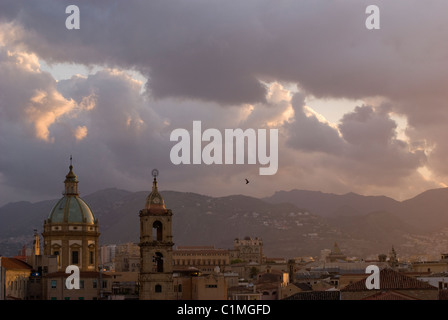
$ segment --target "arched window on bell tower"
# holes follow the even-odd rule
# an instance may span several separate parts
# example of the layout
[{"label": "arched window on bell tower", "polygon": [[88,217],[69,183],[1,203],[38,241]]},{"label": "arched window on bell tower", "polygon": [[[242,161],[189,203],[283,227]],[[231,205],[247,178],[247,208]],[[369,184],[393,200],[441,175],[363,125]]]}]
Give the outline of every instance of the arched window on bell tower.
[{"label": "arched window on bell tower", "polygon": [[154,271],[162,273],[163,271],[163,254],[159,252],[156,252],[153,260],[154,264]]},{"label": "arched window on bell tower", "polygon": [[161,222],[159,221],[155,221],[153,224],[153,240],[156,241],[163,241],[163,227]]}]

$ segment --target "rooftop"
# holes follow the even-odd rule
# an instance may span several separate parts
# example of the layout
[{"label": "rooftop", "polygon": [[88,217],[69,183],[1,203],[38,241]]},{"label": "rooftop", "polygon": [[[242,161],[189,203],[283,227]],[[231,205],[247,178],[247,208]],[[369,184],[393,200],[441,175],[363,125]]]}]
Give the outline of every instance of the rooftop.
[{"label": "rooftop", "polygon": [[333,291],[314,291],[300,292],[293,295],[284,299],[285,300],[340,300],[340,292],[335,290],[331,290]]},{"label": "rooftop", "polygon": [[[387,290],[410,289],[419,289],[438,290],[435,287],[427,283],[405,275],[401,273],[395,271],[389,268],[385,268],[380,271],[380,286],[381,290]],[[366,291],[368,290],[365,283],[365,279],[370,275],[366,274],[365,278],[361,280],[348,285],[340,290],[343,291]]]},{"label": "rooftop", "polygon": [[0,266],[8,270],[31,270],[32,266],[21,260],[14,258],[0,257]]}]

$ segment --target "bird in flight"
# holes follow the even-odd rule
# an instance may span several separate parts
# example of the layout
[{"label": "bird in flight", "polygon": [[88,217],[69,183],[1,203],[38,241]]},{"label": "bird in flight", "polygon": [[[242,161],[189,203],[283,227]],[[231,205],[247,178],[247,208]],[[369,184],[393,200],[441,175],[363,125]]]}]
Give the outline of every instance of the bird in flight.
[{"label": "bird in flight", "polygon": [[245,179],[247,185],[249,182],[249,180],[247,179]]}]

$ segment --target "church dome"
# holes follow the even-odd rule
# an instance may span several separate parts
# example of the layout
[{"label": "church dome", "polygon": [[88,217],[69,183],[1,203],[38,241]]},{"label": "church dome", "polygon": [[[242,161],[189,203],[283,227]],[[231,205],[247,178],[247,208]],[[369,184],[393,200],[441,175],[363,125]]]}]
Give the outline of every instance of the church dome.
[{"label": "church dome", "polygon": [[73,172],[73,167],[71,164],[69,173],[68,173],[64,182],[65,188],[64,196],[58,201],[51,211],[46,222],[53,223],[77,223],[94,224],[96,223],[96,219],[90,207],[79,197],[78,188],[78,181],[76,176]]},{"label": "church dome", "polygon": [[77,196],[66,195],[58,201],[51,211],[47,221],[50,223],[80,223],[95,224],[95,217],[92,211],[86,203],[82,199]]}]

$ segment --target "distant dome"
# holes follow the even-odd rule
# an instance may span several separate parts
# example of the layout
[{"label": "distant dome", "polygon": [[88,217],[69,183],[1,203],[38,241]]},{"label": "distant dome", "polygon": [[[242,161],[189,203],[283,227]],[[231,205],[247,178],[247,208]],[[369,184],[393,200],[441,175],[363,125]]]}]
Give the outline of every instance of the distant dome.
[{"label": "distant dome", "polygon": [[77,196],[66,195],[58,201],[51,211],[47,221],[50,223],[81,223],[94,224],[96,219],[91,209],[82,199]]},{"label": "distant dome", "polygon": [[96,223],[96,219],[90,207],[79,197],[77,176],[73,172],[73,167],[70,163],[69,171],[64,182],[65,188],[64,196],[58,201],[51,211],[48,217],[48,223],[79,223],[94,224]]}]

